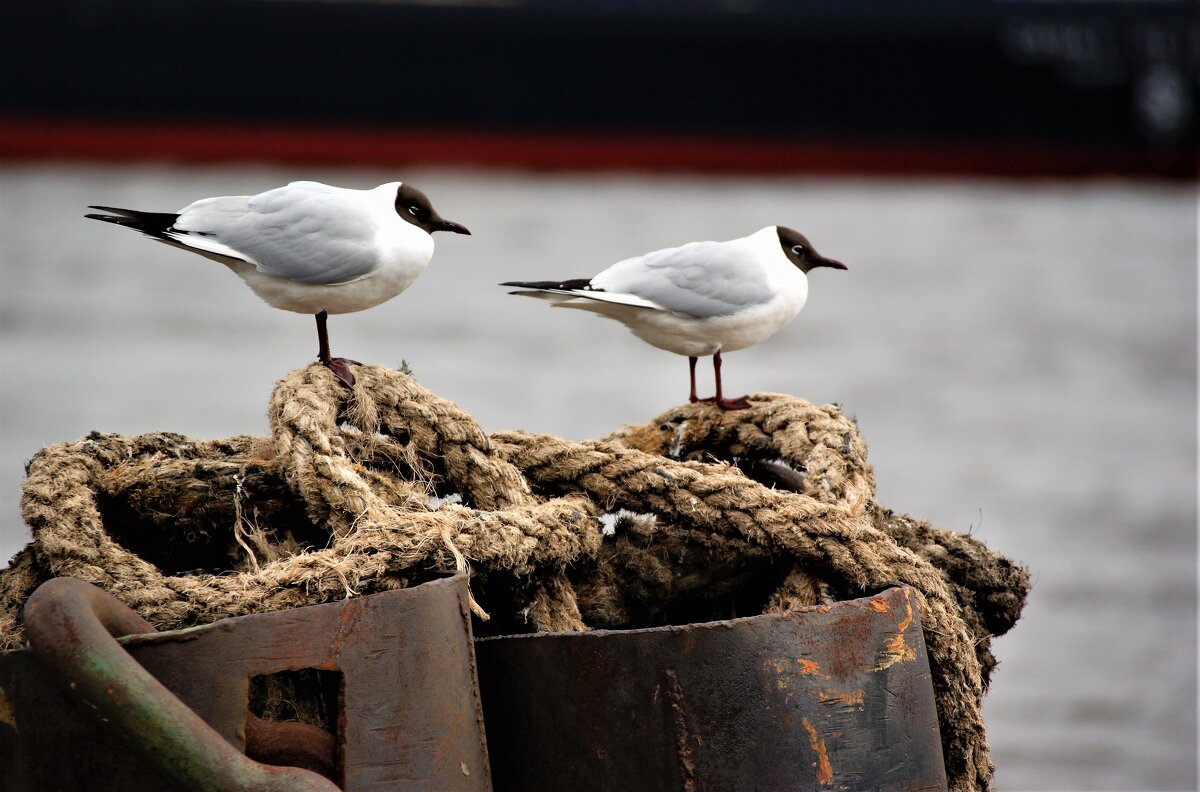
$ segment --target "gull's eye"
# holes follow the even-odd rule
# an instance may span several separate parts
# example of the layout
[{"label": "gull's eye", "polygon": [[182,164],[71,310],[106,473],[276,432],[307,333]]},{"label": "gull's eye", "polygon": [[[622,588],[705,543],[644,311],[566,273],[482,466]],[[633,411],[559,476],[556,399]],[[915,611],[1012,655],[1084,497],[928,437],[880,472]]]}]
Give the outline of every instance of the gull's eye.
[{"label": "gull's eye", "polygon": [[418,216],[419,211],[417,206],[413,205],[413,206],[408,207],[408,212],[414,216]]},{"label": "gull's eye", "polygon": [[797,255],[803,255],[807,251],[803,245],[796,245],[791,248],[792,252]]}]

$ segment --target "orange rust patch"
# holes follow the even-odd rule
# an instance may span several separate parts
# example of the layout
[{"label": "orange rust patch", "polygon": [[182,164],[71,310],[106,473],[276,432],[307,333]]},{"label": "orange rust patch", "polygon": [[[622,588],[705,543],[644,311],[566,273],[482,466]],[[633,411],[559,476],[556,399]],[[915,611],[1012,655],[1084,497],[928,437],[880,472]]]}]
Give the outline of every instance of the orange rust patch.
[{"label": "orange rust patch", "polygon": [[816,728],[806,717],[801,720],[809,734],[811,746],[818,756],[816,781],[823,785],[832,785],[833,775],[824,740],[818,736]]},{"label": "orange rust patch", "polygon": [[860,711],[864,709],[864,692],[861,688],[852,692],[848,692],[831,689],[821,690],[817,692],[817,697],[819,702],[825,704],[839,705],[849,707],[858,707]]},{"label": "orange rust patch", "polygon": [[874,670],[883,670],[899,662],[915,660],[916,654],[915,649],[908,645],[903,634],[897,634],[886,641],[884,649],[876,665]]},{"label": "orange rust patch", "polygon": [[882,613],[890,612],[890,607],[886,600],[880,597],[874,597],[869,600],[868,605],[869,607],[877,612]]},{"label": "orange rust patch", "polygon": [[883,670],[899,662],[915,660],[916,654],[915,648],[907,644],[904,633],[911,626],[914,617],[912,603],[906,589],[905,594],[905,615],[897,625],[897,634],[887,640],[876,664],[874,670]]},{"label": "orange rust patch", "polygon": [[911,601],[906,596],[906,614],[905,616],[898,625],[898,630],[903,633],[911,625],[913,618],[913,610]]},{"label": "orange rust patch", "polygon": [[903,635],[896,635],[887,642],[886,646],[888,654],[894,654],[901,660],[910,661],[915,659],[915,649],[907,644]]},{"label": "orange rust patch", "polygon": [[828,674],[821,673],[820,665],[816,661],[805,658],[796,658],[796,663],[800,666],[799,673],[809,679],[816,679],[818,678],[827,680],[831,678]]}]

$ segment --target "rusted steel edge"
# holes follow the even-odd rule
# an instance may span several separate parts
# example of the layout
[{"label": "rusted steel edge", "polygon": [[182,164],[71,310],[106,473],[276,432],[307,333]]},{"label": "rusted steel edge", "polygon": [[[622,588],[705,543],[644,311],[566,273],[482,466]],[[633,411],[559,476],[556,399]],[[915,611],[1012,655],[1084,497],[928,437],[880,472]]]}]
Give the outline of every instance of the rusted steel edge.
[{"label": "rusted steel edge", "polygon": [[695,792],[736,789],[946,790],[945,768],[932,685],[917,605],[919,594],[913,588],[893,586],[859,599],[719,621],[623,630],[543,633],[476,640],[496,790],[570,789],[667,789]]},{"label": "rusted steel edge", "polygon": [[114,637],[135,633],[155,632],[153,626],[109,594],[77,578],[55,578],[41,585],[29,598],[24,609],[24,621],[30,646],[68,695],[112,727],[131,750],[165,779],[183,788],[205,792],[225,792],[234,788],[253,792],[339,792],[337,785],[309,770],[260,764],[240,752],[142,667],[120,645]]}]

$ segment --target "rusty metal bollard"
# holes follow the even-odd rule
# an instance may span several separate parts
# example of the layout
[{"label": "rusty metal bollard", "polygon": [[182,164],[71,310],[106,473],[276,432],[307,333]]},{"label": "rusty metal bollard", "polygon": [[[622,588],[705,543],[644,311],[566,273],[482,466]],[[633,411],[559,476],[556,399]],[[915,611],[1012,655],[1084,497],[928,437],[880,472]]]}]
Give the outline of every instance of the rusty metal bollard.
[{"label": "rusty metal bollard", "polygon": [[[0,787],[17,792],[89,790],[273,790],[366,792],[398,789],[487,792],[491,787],[474,666],[464,575],[407,589],[288,611],[228,619],[204,626],[161,633],[103,591],[75,579],[55,579],[43,585],[27,602],[25,619],[32,649],[0,655]],[[336,737],[314,726],[262,721],[246,712],[250,677],[306,668],[341,673]],[[315,772],[254,762],[238,749],[243,745],[260,759],[298,760],[338,778],[340,787]],[[110,636],[140,633],[117,642]]]},{"label": "rusty metal bollard", "polygon": [[946,790],[946,780],[930,673],[912,589],[894,587],[874,597],[728,621],[638,630],[548,634],[481,639],[475,645],[496,791],[543,790],[590,792],[645,789],[723,792],[730,790]]}]

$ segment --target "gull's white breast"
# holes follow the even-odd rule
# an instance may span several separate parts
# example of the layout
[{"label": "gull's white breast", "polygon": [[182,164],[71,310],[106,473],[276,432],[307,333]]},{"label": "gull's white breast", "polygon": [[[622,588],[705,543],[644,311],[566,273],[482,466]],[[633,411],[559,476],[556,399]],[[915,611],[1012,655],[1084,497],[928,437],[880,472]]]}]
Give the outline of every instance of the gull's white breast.
[{"label": "gull's white breast", "polygon": [[656,347],[685,356],[706,356],[718,351],[731,352],[758,344],[776,333],[797,315],[805,303],[807,288],[802,283],[800,288],[781,291],[767,303],[742,310],[733,315],[705,318],[695,318],[669,311],[643,310],[632,312],[621,319],[636,336]]}]

